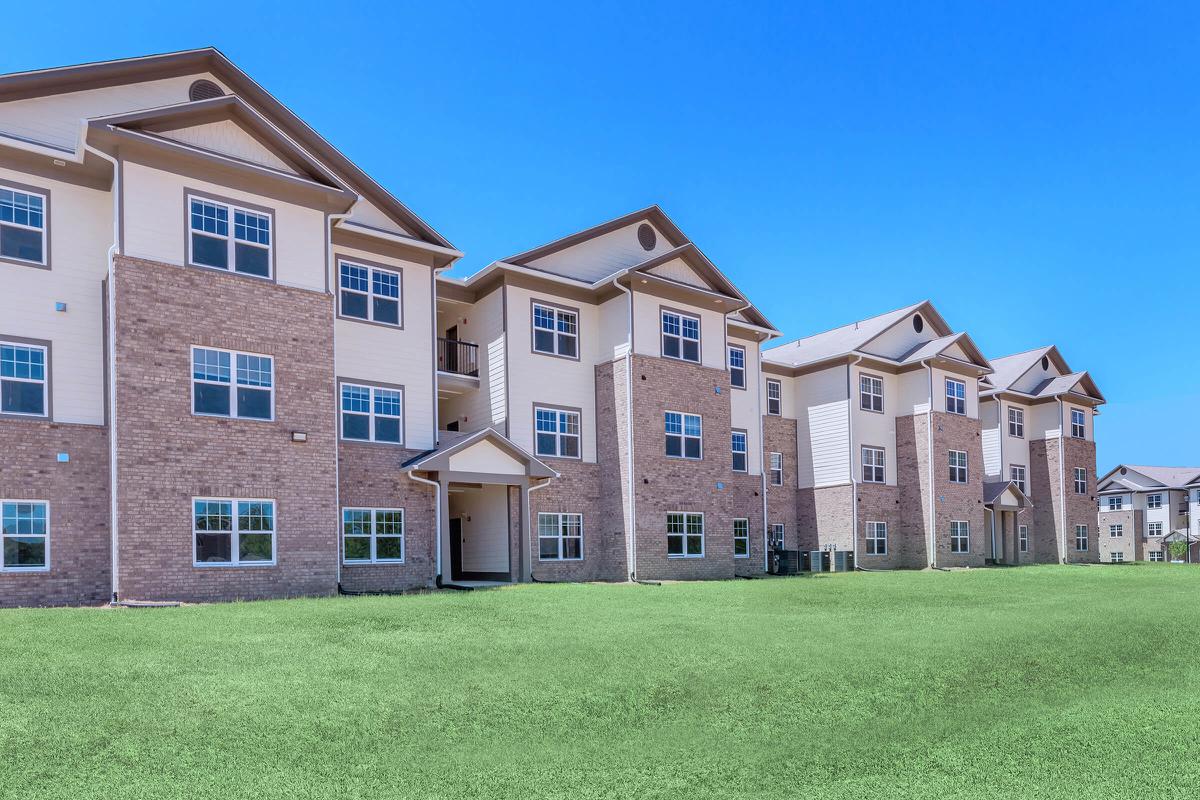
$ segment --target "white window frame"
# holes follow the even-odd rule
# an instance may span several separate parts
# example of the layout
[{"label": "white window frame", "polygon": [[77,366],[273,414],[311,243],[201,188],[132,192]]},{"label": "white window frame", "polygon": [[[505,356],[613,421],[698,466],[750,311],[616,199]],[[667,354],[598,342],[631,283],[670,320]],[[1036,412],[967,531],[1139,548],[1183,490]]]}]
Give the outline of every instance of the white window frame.
[{"label": "white window frame", "polygon": [[41,208],[39,212],[42,218],[42,225],[38,226],[12,221],[0,221],[0,227],[8,227],[20,230],[31,231],[37,231],[41,238],[41,258],[37,260],[28,259],[7,255],[0,256],[3,260],[17,263],[43,267],[48,266],[48,232],[50,198],[47,193],[30,188],[0,183],[0,190],[30,197],[35,197],[41,200]]},{"label": "white window frame", "polygon": [[[539,512],[537,520],[538,552],[539,561],[557,562],[566,561],[584,561],[584,521],[582,513],[570,512]],[[564,556],[565,549],[564,544],[567,539],[579,539],[578,557],[568,557]],[[541,545],[544,540],[552,540],[556,542],[557,557],[547,557],[542,555]],[[554,518],[556,534],[552,536],[542,535],[542,518]],[[571,520],[578,520],[578,535],[565,533],[567,524]]]},{"label": "white window frame", "polygon": [[[863,483],[882,484],[886,483],[886,448],[869,445],[862,445],[860,449],[860,463]],[[872,454],[870,459],[866,456],[869,450]],[[878,479],[874,478],[877,470]]]},{"label": "white window frame", "polygon": [[1024,410],[1020,408],[1008,406],[1008,436],[1015,438],[1024,438]]},{"label": "white window frame", "polygon": [[865,555],[874,556],[887,556],[888,524],[884,521],[867,520],[865,524],[865,530],[864,537],[865,541],[864,550]]},{"label": "white window frame", "polygon": [[1010,481],[1016,484],[1022,493],[1028,495],[1027,470],[1026,465],[1010,464]]},{"label": "white window frame", "polygon": [[[732,471],[740,473],[748,473],[748,432],[736,429],[731,431],[731,443]],[[742,457],[743,464],[740,470],[737,466],[736,457],[739,453]],[[741,449],[739,450],[737,446],[737,437],[741,437]]]},{"label": "white window frame", "polygon": [[865,373],[860,373],[860,410],[868,411],[874,413],[883,413],[885,408],[884,401],[884,383],[881,377]]},{"label": "white window frame", "polygon": [[780,416],[782,409],[782,386],[781,381],[774,379],[766,379],[767,415]]},{"label": "white window frame", "polygon": [[[276,500],[267,498],[240,498],[201,496],[193,496],[189,505],[192,521],[192,542],[193,568],[242,568],[273,567],[277,565],[278,530],[279,526],[278,511]],[[194,505],[198,502],[208,502],[229,503],[231,507],[230,552],[230,561],[222,562],[198,561],[197,534],[213,532],[209,531],[201,531],[196,526],[196,510]],[[243,532],[254,535],[259,535],[266,532],[249,530],[243,531],[239,528],[240,516],[238,512],[240,503],[253,503],[268,504],[272,507],[271,554],[271,561],[251,561],[241,562],[240,557],[240,537]]]},{"label": "white window frame", "polygon": [[1085,468],[1074,468],[1074,489],[1076,494],[1087,495],[1087,476]]},{"label": "white window frame", "polygon": [[[253,208],[189,192],[186,197],[187,243],[188,266],[214,270],[269,281],[274,281],[274,246],[276,230],[274,212]],[[192,201],[224,208],[227,214],[227,233],[223,235],[194,229],[192,225]],[[227,267],[222,267],[198,263],[194,258],[193,247],[193,235],[200,235],[208,238],[225,240],[227,249]],[[268,219],[268,245],[236,238],[235,222],[237,212]],[[268,272],[266,276],[237,270],[236,246],[239,242],[245,245],[267,250]]]},{"label": "white window frame", "polygon": [[[704,557],[705,543],[705,516],[703,512],[696,512],[681,511],[677,512],[667,512],[666,519],[667,543],[667,555],[668,559],[683,558],[688,558],[692,559]],[[688,540],[698,535],[689,531],[689,524],[698,518],[700,525],[699,539],[700,543],[700,553],[688,553]],[[674,554],[670,553],[670,540],[671,536],[682,536],[683,553]],[[675,533],[671,532],[672,517],[680,517],[683,527],[681,532]]]},{"label": "white window frame", "polygon": [[[663,309],[660,313],[660,345],[662,357],[697,364],[702,363],[701,324],[700,317],[677,311]],[[684,341],[695,341],[697,358],[693,359],[685,357]],[[668,355],[666,345],[668,338],[678,340],[679,356]],[[685,335],[684,320],[695,322],[695,337]],[[678,334],[667,332],[668,318],[674,319],[673,324],[679,328]]]},{"label": "white window frame", "polygon": [[[1070,408],[1070,416],[1071,438],[1082,439],[1086,438],[1086,414],[1080,409]],[[1076,421],[1077,415],[1079,422]]]},{"label": "white window frame", "polygon": [[[582,413],[576,410],[564,409],[541,405],[534,405],[534,450],[537,457],[560,458],[574,460],[582,460]],[[537,426],[537,419],[539,411],[555,415],[555,449],[554,453],[540,452],[538,445],[539,436],[551,434],[551,431],[540,431]],[[563,440],[574,438],[577,443],[577,455],[564,455]],[[570,419],[574,418],[575,433],[564,431],[562,425],[566,417],[568,430],[570,426]]]},{"label": "white window frame", "polygon": [[0,384],[7,382],[17,383],[40,384],[42,388],[42,413],[36,413],[0,410],[0,415],[7,416],[16,416],[37,419],[48,419],[50,415],[50,398],[49,385],[51,373],[50,354],[49,348],[44,345],[0,339],[0,347],[4,346],[33,351],[40,351],[42,355],[42,379],[0,376]]},{"label": "white window frame", "polygon": [[[749,518],[736,518],[732,520],[733,556],[736,559],[748,559],[750,555],[749,526]],[[738,547],[739,543],[744,544],[744,552],[739,554]]]},{"label": "white window frame", "polygon": [[1147,494],[1146,503],[1147,510],[1154,510],[1161,509],[1163,504],[1163,497],[1162,493],[1152,493]]},{"label": "white window frame", "polygon": [[[666,410],[664,414],[664,453],[667,458],[698,461],[703,459],[703,424],[702,415],[670,410]],[[680,419],[680,430],[677,434],[668,430],[668,420],[670,415],[677,415]],[[679,439],[680,455],[673,455],[667,453],[667,443],[673,438]],[[699,446],[699,456],[688,456],[686,444],[690,440],[696,440]],[[693,435],[688,433],[688,421],[691,417],[697,421],[698,433]]]},{"label": "white window frame", "polygon": [[1123,551],[1110,551],[1110,563],[1124,563],[1124,555]]},{"label": "white window frame", "polygon": [[[0,500],[0,573],[48,572],[51,567],[51,536],[52,526],[50,502],[46,500],[32,499],[5,498]],[[44,534],[33,534],[9,533],[3,529],[3,509],[4,505],[21,505],[42,506],[45,510],[45,527]],[[11,538],[42,538],[44,542],[44,564],[40,565],[18,566],[5,566],[4,559],[5,541]]]},{"label": "white window frame", "polygon": [[1123,523],[1114,523],[1109,525],[1109,538],[1123,538]]},{"label": "white window frame", "polygon": [[784,523],[771,523],[768,538],[768,542],[770,549],[783,549],[786,539],[786,527]]},{"label": "white window frame", "polygon": [[[727,354],[731,387],[741,389],[747,389],[747,351],[744,346],[729,344]],[[734,366],[734,357],[735,353],[740,354],[742,363],[740,367]],[[740,372],[740,381],[733,379]]]},{"label": "white window frame", "polygon": [[1150,562],[1165,562],[1165,556],[1164,552],[1160,550],[1150,551],[1148,555]]},{"label": "white window frame", "polygon": [[1123,510],[1123,496],[1119,495],[1111,495],[1105,498],[1107,508],[1104,510],[1111,511],[1118,511]]},{"label": "white window frame", "polygon": [[1019,551],[1024,553],[1029,551],[1029,525],[1018,525],[1018,533]]},{"label": "white window frame", "polygon": [[970,526],[969,521],[961,520],[952,520],[950,523],[951,552],[957,555],[970,554]]},{"label": "white window frame", "polygon": [[967,451],[948,450],[949,482],[956,484],[965,484],[969,483],[969,477],[968,458]]},{"label": "white window frame", "polygon": [[[351,321],[369,322],[401,330],[404,325],[404,297],[403,274],[400,269],[390,269],[347,258],[337,258],[337,270],[338,312],[339,316]],[[344,286],[342,271],[343,265],[367,271],[367,291]],[[367,317],[347,313],[341,295],[346,292],[366,297]],[[375,302],[376,297],[386,301],[393,301],[397,303],[397,322],[375,319]],[[375,276],[376,272],[396,279],[397,296],[393,297],[375,292]]]},{"label": "white window frame", "polygon": [[[349,442],[373,443],[397,446],[403,446],[405,442],[405,426],[404,422],[405,406],[405,391],[400,387],[379,386],[355,381],[339,381],[337,399],[339,412],[338,419],[338,435],[341,440]],[[345,400],[344,392],[346,388],[368,390],[368,412],[354,411],[347,411],[344,406]],[[345,422],[344,418],[346,414],[368,417],[368,438],[349,437],[345,435]],[[376,409],[376,398],[378,392],[391,392],[399,395],[400,411],[399,415],[379,414]],[[399,428],[399,441],[379,440],[376,435],[376,418],[397,419]]]},{"label": "white window frame", "polygon": [[[343,564],[347,565],[368,564],[405,564],[407,553],[407,524],[405,508],[352,507],[342,507],[341,545]],[[347,512],[366,512],[370,514],[369,520],[370,530],[368,534],[346,534]],[[346,538],[369,539],[369,557],[365,559],[354,559],[347,557]],[[379,534],[379,514],[400,514],[400,534]],[[377,546],[379,538],[400,540],[400,558],[379,558]]]},{"label": "white window frame", "polygon": [[[192,345],[190,349],[189,373],[190,377],[190,408],[193,416],[223,419],[235,419],[266,423],[275,421],[276,382],[275,375],[275,356],[266,354],[238,351],[215,347]],[[197,350],[225,353],[230,356],[230,380],[228,384],[207,379],[199,379],[195,377],[195,359]],[[230,395],[230,411],[229,415],[195,411],[195,388],[197,383],[227,387]],[[267,387],[248,384],[238,384],[238,369],[237,362],[238,356],[269,359],[271,364],[271,385]],[[266,417],[242,416],[238,413],[237,388],[243,385],[254,391],[268,391],[270,396],[270,415]]]},{"label": "white window frame", "polygon": [[1161,521],[1147,522],[1147,537],[1158,536],[1163,536],[1163,524]]},{"label": "white window frame", "polygon": [[783,486],[783,454],[779,452],[771,452],[769,455],[770,484],[774,486]]},{"label": "white window frame", "polygon": [[[966,416],[967,412],[966,385],[965,381],[952,378],[945,378],[945,390],[946,394],[945,401],[946,412],[952,414]],[[957,389],[961,389],[961,398],[958,394]]]},{"label": "white window frame", "polygon": [[[1089,530],[1087,525],[1075,525],[1075,548],[1077,552],[1087,552],[1089,545]],[[1083,546],[1080,546],[1081,541]]]}]

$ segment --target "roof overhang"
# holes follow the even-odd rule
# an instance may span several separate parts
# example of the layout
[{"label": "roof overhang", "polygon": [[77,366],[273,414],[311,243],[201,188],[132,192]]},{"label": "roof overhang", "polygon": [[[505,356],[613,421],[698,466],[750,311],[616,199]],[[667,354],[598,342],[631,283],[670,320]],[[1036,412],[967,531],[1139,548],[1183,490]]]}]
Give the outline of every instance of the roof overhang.
[{"label": "roof overhang", "polygon": [[[524,465],[524,478],[557,478],[560,474],[532,454],[526,451],[492,428],[486,428],[457,438],[452,441],[417,456],[404,463],[401,467],[407,472],[445,472],[453,474],[460,471],[453,462],[456,455],[462,454],[483,443],[487,443],[500,450],[516,461]],[[478,472],[472,472],[469,477],[478,477]],[[447,437],[445,431],[442,436]]]},{"label": "roof overhang", "polygon": [[[1014,481],[1000,481],[984,484],[983,488],[984,494],[984,505],[995,510],[1032,508],[1033,504],[1027,494],[1021,490]],[[1008,502],[1010,499],[1016,502]]]}]

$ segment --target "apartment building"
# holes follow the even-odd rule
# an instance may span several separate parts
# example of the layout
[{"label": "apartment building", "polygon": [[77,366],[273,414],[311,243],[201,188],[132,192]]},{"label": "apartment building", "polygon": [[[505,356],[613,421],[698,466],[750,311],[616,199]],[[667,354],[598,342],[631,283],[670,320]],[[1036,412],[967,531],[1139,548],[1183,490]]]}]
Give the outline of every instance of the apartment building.
[{"label": "apartment building", "polygon": [[1097,486],[1098,505],[1097,558],[1101,563],[1117,563],[1129,561],[1163,562],[1172,560],[1171,542],[1181,542],[1186,548],[1178,559],[1200,564],[1200,467],[1165,467],[1120,464],[1099,479]]},{"label": "apartment building", "polygon": [[1093,421],[1105,399],[1088,373],[1072,371],[1056,346],[1048,346],[991,360],[993,371],[980,386],[980,401],[985,480],[991,486],[1010,485],[1023,497],[1020,506],[991,503],[990,525],[1005,563],[1095,562],[1100,551],[1096,509],[1096,452]]}]

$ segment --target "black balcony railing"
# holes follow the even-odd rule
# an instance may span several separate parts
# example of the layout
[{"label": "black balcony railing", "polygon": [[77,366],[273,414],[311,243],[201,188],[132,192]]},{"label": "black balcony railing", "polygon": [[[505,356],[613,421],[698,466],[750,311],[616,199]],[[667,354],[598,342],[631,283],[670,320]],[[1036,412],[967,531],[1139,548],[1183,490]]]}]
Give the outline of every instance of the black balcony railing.
[{"label": "black balcony railing", "polygon": [[438,337],[438,370],[466,376],[478,377],[478,346],[472,343]]}]

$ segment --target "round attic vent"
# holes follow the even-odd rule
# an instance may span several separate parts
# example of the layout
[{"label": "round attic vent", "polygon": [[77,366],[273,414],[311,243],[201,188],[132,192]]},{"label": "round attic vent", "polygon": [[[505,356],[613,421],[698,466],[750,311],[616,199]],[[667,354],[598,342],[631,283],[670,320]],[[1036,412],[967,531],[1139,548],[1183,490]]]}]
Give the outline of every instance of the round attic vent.
[{"label": "round attic vent", "polygon": [[924,325],[922,317],[918,314],[914,315],[912,323],[914,330],[918,333],[922,332]]},{"label": "round attic vent", "polygon": [[1125,468],[1121,468],[1120,473],[1122,475],[1126,475],[1127,473],[1127,469]]},{"label": "round attic vent", "polygon": [[1041,360],[1041,368],[1044,370],[1048,370],[1049,366],[1049,361],[1048,357],[1044,356]]},{"label": "round attic vent", "polygon": [[644,250],[649,251],[653,250],[656,245],[656,234],[653,228],[648,224],[644,223],[639,226],[637,233],[638,240]]},{"label": "round attic vent", "polygon": [[222,96],[224,93],[218,85],[208,80],[201,79],[193,82],[189,88],[189,99],[194,102]]}]

